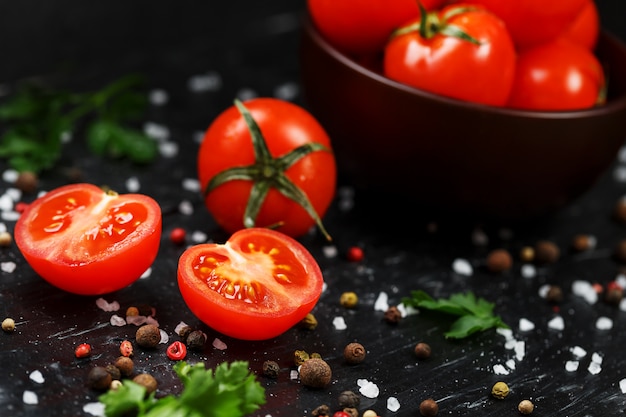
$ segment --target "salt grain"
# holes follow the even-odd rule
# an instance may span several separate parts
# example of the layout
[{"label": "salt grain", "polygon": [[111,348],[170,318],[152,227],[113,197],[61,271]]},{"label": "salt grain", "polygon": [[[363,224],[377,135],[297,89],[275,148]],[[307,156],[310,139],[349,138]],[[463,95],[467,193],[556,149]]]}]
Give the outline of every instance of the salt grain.
[{"label": "salt grain", "polygon": [[0,218],[5,221],[16,221],[20,218],[20,213],[16,211],[2,211],[1,214]]},{"label": "salt grain", "polygon": [[36,383],[41,384],[45,382],[45,380],[41,371],[37,370],[33,371],[32,371],[29,376],[29,379],[35,382]]},{"label": "salt grain", "polygon": [[626,298],[624,298],[620,301],[619,308],[622,311],[626,311]]},{"label": "salt grain", "polygon": [[554,330],[560,331],[564,330],[565,325],[564,324],[564,320],[561,316],[557,316],[553,318],[547,323],[548,328]]},{"label": "salt grain", "polygon": [[105,404],[104,404],[100,402],[92,402],[85,404],[83,407],[83,411],[88,414],[90,414],[97,417],[104,417],[105,415]]},{"label": "salt grain", "polygon": [[359,390],[360,393],[367,398],[377,398],[380,392],[379,387],[374,383],[365,379],[359,379],[356,384],[360,387]]},{"label": "salt grain", "polygon": [[334,318],[332,322],[336,330],[343,330],[347,329],[347,325],[343,317],[339,316],[338,316]]},{"label": "salt grain", "polygon": [[178,211],[182,214],[187,215],[191,215],[194,213],[194,209],[193,205],[190,201],[186,200],[182,200],[179,204],[178,207]]},{"label": "salt grain", "polygon": [[547,295],[551,287],[551,285],[549,284],[545,284],[539,287],[538,294],[541,298],[547,298]]},{"label": "salt grain", "polygon": [[494,374],[499,375],[509,375],[510,372],[509,371],[506,367],[501,364],[497,364],[493,366],[493,370]]},{"label": "salt grain", "polygon": [[135,193],[139,191],[141,187],[140,183],[138,178],[133,176],[128,178],[125,183],[126,189],[131,193]]},{"label": "salt grain", "polygon": [[336,246],[332,245],[327,245],[322,248],[322,251],[325,257],[330,259],[335,258],[338,254],[338,250]]},{"label": "salt grain", "polygon": [[568,361],[566,361],[565,366],[566,371],[570,372],[574,372],[578,370],[579,366],[579,362],[578,361],[570,360]]},{"label": "salt grain", "polygon": [[525,342],[523,341],[516,341],[516,343],[514,349],[517,361],[521,361],[524,359],[525,355]]},{"label": "salt grain", "polygon": [[595,304],[598,299],[598,294],[593,286],[590,282],[581,280],[577,280],[572,283],[572,294],[582,297],[590,304]]},{"label": "salt grain", "polygon": [[149,101],[152,105],[159,106],[165,105],[169,101],[169,97],[168,93],[164,90],[160,89],[154,89],[149,92]]},{"label": "salt grain", "polygon": [[146,122],[143,127],[143,130],[146,135],[158,141],[167,141],[170,137],[170,133],[169,128],[163,125],[157,123],[151,122]]},{"label": "salt grain", "polygon": [[380,292],[374,304],[374,310],[377,311],[381,311],[386,312],[389,308],[388,300],[388,296],[386,292]]},{"label": "salt grain", "polygon": [[0,265],[0,269],[2,272],[11,273],[15,271],[16,267],[16,263],[11,261],[6,261],[8,262],[1,262]]},{"label": "salt grain", "polygon": [[14,206],[14,202],[12,198],[8,195],[4,194],[0,196],[0,211],[10,211],[12,210]]},{"label": "salt grain", "polygon": [[395,412],[399,410],[400,408],[400,404],[397,398],[395,397],[389,397],[387,400],[387,409],[393,412]]},{"label": "salt grain", "polygon": [[161,142],[158,147],[160,155],[166,158],[172,158],[178,155],[179,151],[179,147],[177,143],[169,141],[165,142]]},{"label": "salt grain", "polygon": [[174,331],[176,334],[180,336],[182,330],[186,327],[188,327],[188,326],[185,322],[181,321],[175,328]]},{"label": "salt grain", "polygon": [[117,315],[112,315],[110,319],[110,323],[112,326],[121,327],[127,324],[125,319]]},{"label": "salt grain", "polygon": [[525,318],[521,318],[519,321],[519,330],[523,332],[530,331],[535,329],[535,324],[529,320]]},{"label": "salt grain", "polygon": [[596,322],[596,328],[599,330],[609,330],[613,328],[613,322],[610,318],[606,317],[599,317]]},{"label": "salt grain", "polygon": [[119,302],[115,301],[109,303],[108,301],[101,297],[96,300],[96,306],[102,310],[108,312],[118,311],[120,309],[120,305]]},{"label": "salt grain", "polygon": [[293,380],[297,380],[299,377],[299,372],[296,370],[291,370],[290,373],[290,379]]},{"label": "salt grain", "polygon": [[147,317],[142,315],[137,315],[133,316],[127,316],[126,319],[127,323],[132,325],[139,326],[143,325],[147,323]]},{"label": "salt grain", "polygon": [[619,385],[620,389],[623,394],[626,394],[626,378],[623,379],[619,381]]},{"label": "salt grain", "polygon": [[221,339],[217,338],[216,337],[213,341],[212,346],[216,349],[221,350],[225,350],[227,349],[227,345]]},{"label": "salt grain", "polygon": [[186,178],[182,180],[182,188],[187,191],[196,192],[200,192],[201,188],[199,180],[192,178]]},{"label": "salt grain", "polygon": [[140,277],[140,279],[144,279],[150,277],[152,272],[152,268],[150,266]]},{"label": "salt grain", "polygon": [[603,356],[600,354],[596,352],[595,352],[592,354],[591,361],[598,364],[602,364],[603,360]]},{"label": "salt grain", "polygon": [[197,243],[202,243],[206,242],[208,238],[207,234],[201,231],[193,231],[190,237],[192,242]]},{"label": "salt grain", "polygon": [[534,265],[530,264],[525,264],[521,266],[520,272],[522,276],[523,277],[529,279],[536,277],[537,271],[536,273],[536,268]]},{"label": "salt grain", "polygon": [[220,89],[222,84],[222,80],[220,75],[216,72],[208,72],[208,73],[196,75],[193,76],[189,79],[187,84],[188,88],[191,92],[199,93],[203,92],[216,91]]},{"label": "salt grain", "polygon": [[299,87],[298,83],[292,82],[288,82],[290,83],[285,83],[276,87],[274,91],[274,96],[277,98],[288,101],[294,100],[297,96],[299,92]]},{"label": "salt grain", "polygon": [[161,338],[159,342],[161,344],[167,344],[169,341],[169,336],[163,329],[159,329],[160,334]]},{"label": "salt grain", "polygon": [[511,359],[510,359],[506,361],[506,366],[512,370],[515,370],[516,368],[516,364],[515,360]]},{"label": "salt grain", "polygon": [[2,177],[3,181],[8,182],[6,183],[12,184],[16,182],[19,176],[19,172],[16,170],[12,169],[8,169],[4,171],[3,172]]},{"label": "salt grain", "polygon": [[507,340],[512,340],[513,338],[513,333],[511,329],[503,328],[497,328],[495,332],[503,336]]},{"label": "salt grain", "polygon": [[570,349],[571,354],[578,359],[584,358],[587,354],[587,351],[581,347],[579,346],[575,346],[571,348]]},{"label": "salt grain", "polygon": [[236,93],[236,97],[243,101],[249,100],[258,97],[258,93],[254,90],[250,88],[242,88]]},{"label": "salt grain", "polygon": [[602,369],[600,364],[593,362],[591,362],[588,367],[588,372],[593,375],[596,375],[600,373]]},{"label": "salt grain", "polygon": [[458,258],[460,259],[454,259],[452,266],[453,271],[457,273],[458,274],[466,276],[471,276],[473,273],[473,269],[471,265],[467,260]]},{"label": "salt grain", "polygon": [[24,403],[30,405],[34,405],[38,404],[38,397],[36,393],[32,391],[28,390],[24,390],[22,398]]}]

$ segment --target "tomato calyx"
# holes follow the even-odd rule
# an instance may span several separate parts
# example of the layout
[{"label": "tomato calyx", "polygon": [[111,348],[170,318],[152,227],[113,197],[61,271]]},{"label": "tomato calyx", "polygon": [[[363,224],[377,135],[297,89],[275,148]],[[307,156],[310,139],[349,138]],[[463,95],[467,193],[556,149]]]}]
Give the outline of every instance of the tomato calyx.
[{"label": "tomato calyx", "polygon": [[310,153],[317,152],[331,152],[329,148],[319,143],[311,142],[300,146],[281,156],[274,158],[269,151],[266,141],[258,125],[248,110],[240,100],[234,100],[235,105],[244,119],[251,136],[255,159],[253,164],[245,166],[238,166],[223,170],[214,176],[208,183],[204,191],[205,197],[220,185],[233,180],[247,180],[253,183],[244,213],[243,223],[246,228],[255,227],[256,219],[269,192],[273,188],[302,207],[315,222],[327,240],[332,239],[324,227],[320,217],[305,193],[286,176],[285,171]]},{"label": "tomato calyx", "polygon": [[476,10],[476,8],[468,6],[451,8],[441,17],[436,11],[428,12],[424,7],[420,1],[417,2],[420,10],[420,18],[419,20],[399,28],[392,33],[392,38],[417,31],[421,37],[427,40],[432,38],[437,35],[442,35],[456,38],[467,41],[476,45],[480,45],[482,43],[457,26],[447,22],[454,16],[470,11]]}]

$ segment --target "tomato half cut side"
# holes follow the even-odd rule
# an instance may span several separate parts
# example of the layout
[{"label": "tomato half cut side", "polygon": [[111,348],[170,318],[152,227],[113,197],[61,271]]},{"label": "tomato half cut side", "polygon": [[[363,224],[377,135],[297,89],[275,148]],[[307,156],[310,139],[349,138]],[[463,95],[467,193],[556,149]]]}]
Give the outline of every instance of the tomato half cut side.
[{"label": "tomato half cut side", "polygon": [[151,265],[155,259],[159,248],[162,224],[160,207],[156,201],[145,195],[108,192],[91,184],[74,184],[60,187],[45,194],[30,204],[17,221],[14,232],[16,244],[27,262],[39,275],[51,284],[68,292],[84,295],[94,295],[112,292],[128,286],[139,278]]},{"label": "tomato half cut side", "polygon": [[283,233],[264,228],[248,228],[236,232],[223,244],[211,243],[196,245],[189,248],[180,256],[178,267],[178,283],[183,299],[192,312],[208,326],[225,335],[244,340],[261,340],[273,338],[283,333],[303,319],[313,308],[321,295],[323,284],[323,276],[316,261],[303,245]]}]

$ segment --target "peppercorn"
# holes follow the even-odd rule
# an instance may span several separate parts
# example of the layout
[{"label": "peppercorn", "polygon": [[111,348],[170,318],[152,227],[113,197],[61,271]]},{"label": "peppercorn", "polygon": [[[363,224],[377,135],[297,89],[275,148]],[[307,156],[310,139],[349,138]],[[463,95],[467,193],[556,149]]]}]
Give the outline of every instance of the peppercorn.
[{"label": "peppercorn", "polygon": [[330,409],[328,405],[323,404],[317,407],[312,411],[312,415],[315,417],[324,417],[329,415],[330,411]]},{"label": "peppercorn", "polygon": [[2,322],[1,326],[3,331],[9,333],[14,331],[16,326],[15,321],[11,318],[5,318]]},{"label": "peppercorn", "polygon": [[402,318],[402,315],[400,311],[397,307],[398,306],[390,306],[385,312],[383,317],[386,322],[390,324],[396,324],[400,322]]},{"label": "peppercorn", "polygon": [[299,323],[299,327],[300,327],[307,330],[313,330],[317,327],[318,323],[317,319],[316,318],[312,313],[308,313]]},{"label": "peppercorn", "polygon": [[358,297],[356,293],[354,292],[344,292],[340,297],[340,305],[346,308],[353,308],[357,306],[358,302]]},{"label": "peppercorn", "polygon": [[512,258],[510,254],[507,250],[503,249],[495,249],[488,254],[486,262],[487,268],[490,271],[496,273],[501,273],[510,270],[512,266]]},{"label": "peppercorn", "polygon": [[624,224],[626,224],[626,197],[621,198],[616,201],[613,211],[613,218],[618,222]]},{"label": "peppercorn", "polygon": [[370,409],[371,410],[367,410],[363,413],[362,417],[379,417],[377,413],[374,411]]},{"label": "peppercorn", "polygon": [[120,380],[121,378],[121,372],[119,368],[113,364],[108,364],[105,369],[108,371],[111,376],[113,380]]},{"label": "peppercorn", "polygon": [[309,359],[313,358],[317,358],[321,359],[322,358],[321,354],[317,353],[318,352],[314,352],[309,355]]},{"label": "peppercorn", "polygon": [[615,246],[614,253],[614,257],[618,262],[622,263],[626,263],[626,240],[622,240]]},{"label": "peppercorn", "polygon": [[263,374],[263,375],[267,377],[272,379],[276,379],[277,378],[280,371],[280,368],[277,362],[269,360],[265,360],[262,366]]},{"label": "peppercorn", "polygon": [[352,364],[358,364],[364,361],[366,356],[366,351],[363,345],[356,342],[352,342],[345,346],[344,351],[344,357],[347,363]]},{"label": "peppercorn", "polygon": [[510,390],[507,384],[501,381],[498,382],[493,385],[491,392],[492,396],[498,399],[503,399],[507,397],[510,391]]},{"label": "peppercorn", "polygon": [[133,374],[134,368],[134,363],[130,357],[124,356],[120,356],[114,361],[114,366],[118,368],[122,376],[128,377]]},{"label": "peppercorn", "polygon": [[171,242],[176,245],[181,245],[185,243],[186,237],[186,233],[185,229],[180,227],[175,227],[177,228],[172,229],[169,236]]},{"label": "peppercorn", "polygon": [[563,293],[561,287],[557,285],[551,285],[548,290],[546,294],[546,298],[548,302],[557,304],[562,302],[563,300]]},{"label": "peppercorn", "polygon": [[346,258],[351,262],[358,262],[362,261],[364,257],[364,253],[363,249],[357,246],[353,246],[347,249]]},{"label": "peppercorn", "polygon": [[559,260],[560,254],[560,249],[554,242],[546,240],[539,240],[535,245],[535,262],[542,264],[549,264],[554,263]]},{"label": "peppercorn", "polygon": [[133,355],[133,346],[131,342],[127,340],[125,340],[121,342],[120,347],[120,352],[122,356],[129,357]]},{"label": "peppercorn", "polygon": [[19,173],[19,174],[16,180],[15,185],[17,188],[25,193],[31,193],[35,192],[38,186],[38,177],[36,173],[29,171],[23,171]]},{"label": "peppercorn", "polygon": [[154,309],[151,305],[147,304],[143,303],[145,304],[140,304],[135,307],[138,309],[139,315],[148,317],[149,316],[153,316],[154,314]]},{"label": "peppercorn", "polygon": [[296,366],[300,366],[301,365],[306,361],[310,359],[310,355],[305,351],[301,350],[296,350],[294,353],[294,362]]},{"label": "peppercorn", "polygon": [[352,391],[347,390],[340,393],[338,399],[338,403],[339,407],[344,408],[357,408],[360,403],[360,398],[357,394]]},{"label": "peppercorn", "polygon": [[528,246],[521,248],[520,255],[520,260],[523,262],[533,262],[535,257],[535,252],[534,248]]},{"label": "peppercorn", "polygon": [[9,232],[3,231],[4,232],[0,232],[0,247],[7,247],[11,245],[12,241],[12,237],[10,233]]},{"label": "peppercorn", "polygon": [[426,359],[430,357],[431,353],[431,348],[429,344],[422,342],[418,342],[420,343],[417,343],[414,349],[415,356],[419,359]]},{"label": "peppercorn", "polygon": [[87,382],[89,387],[93,389],[100,390],[104,390],[108,389],[112,381],[112,377],[110,373],[103,367],[99,366],[95,366],[89,371]]},{"label": "peppercorn", "polygon": [[619,305],[623,297],[623,289],[619,285],[615,284],[607,286],[607,290],[605,296],[605,301],[610,304]]},{"label": "peppercorn", "polygon": [[596,242],[595,237],[585,234],[577,234],[572,240],[571,246],[574,251],[579,252],[583,252],[595,248]]},{"label": "peppercorn", "polygon": [[90,356],[92,348],[90,347],[92,346],[87,343],[82,343],[77,346],[75,350],[75,354],[76,358],[84,358]]},{"label": "peppercorn", "polygon": [[186,336],[185,343],[189,349],[194,351],[198,351],[198,352],[203,350],[205,346],[207,338],[206,334],[200,330],[193,330]]},{"label": "peppercorn", "polygon": [[142,373],[135,376],[132,381],[142,386],[146,389],[146,394],[150,394],[156,391],[158,384],[156,380],[152,375],[146,373]]},{"label": "peppercorn", "polygon": [[358,417],[358,411],[356,408],[350,407],[345,407],[347,408],[343,408],[343,413],[344,413],[349,417]]},{"label": "peppercorn", "polygon": [[109,387],[109,390],[113,390],[114,391],[120,388],[123,384],[120,379],[113,379]]},{"label": "peppercorn", "polygon": [[325,387],[330,383],[332,376],[332,372],[330,367],[327,362],[319,358],[313,358],[305,361],[300,367],[299,372],[300,380],[303,385],[313,388],[321,388]]},{"label": "peppercorn", "polygon": [[534,408],[534,404],[529,400],[526,399],[521,401],[518,405],[518,409],[521,414],[526,415],[530,414],[533,412]]},{"label": "peppercorn", "polygon": [[136,343],[140,346],[144,348],[152,348],[156,347],[159,343],[161,339],[161,334],[159,328],[155,325],[150,324],[146,324],[138,328],[136,332]]},{"label": "peppercorn", "polygon": [[176,341],[169,345],[166,351],[167,357],[171,360],[182,360],[186,357],[187,351],[185,344],[179,341]]},{"label": "peppercorn", "polygon": [[352,417],[347,412],[343,411],[338,411],[333,414],[333,417]]},{"label": "peppercorn", "polygon": [[420,403],[419,410],[421,415],[425,417],[433,417],[437,415],[439,410],[438,404],[434,399],[430,398],[425,400],[424,400]]},{"label": "peppercorn", "polygon": [[137,307],[131,306],[132,307],[128,307],[126,311],[126,316],[129,317],[139,316],[139,311]]},{"label": "peppercorn", "polygon": [[187,344],[186,340],[188,336],[193,330],[190,326],[186,325],[184,325],[178,330],[178,334],[183,342],[186,344]]}]

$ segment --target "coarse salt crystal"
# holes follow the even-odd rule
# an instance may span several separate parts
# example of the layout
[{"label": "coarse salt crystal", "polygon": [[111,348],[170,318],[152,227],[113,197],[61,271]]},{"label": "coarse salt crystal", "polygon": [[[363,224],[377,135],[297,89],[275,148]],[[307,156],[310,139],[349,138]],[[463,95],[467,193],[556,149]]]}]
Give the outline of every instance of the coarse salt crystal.
[{"label": "coarse salt crystal", "polygon": [[504,345],[505,349],[510,350],[514,349],[516,347],[517,341],[518,340],[513,339],[510,339],[506,340]]},{"label": "coarse salt crystal", "polygon": [[8,195],[4,194],[0,196],[0,211],[10,211],[12,210],[14,206],[14,202],[12,198]]},{"label": "coarse salt crystal", "polygon": [[291,370],[290,373],[290,379],[293,380],[297,380],[299,377],[299,372],[296,370]]},{"label": "coarse salt crystal", "polygon": [[613,320],[607,317],[599,317],[596,322],[596,328],[600,330],[609,330],[613,328]]},{"label": "coarse salt crystal", "polygon": [[163,105],[167,103],[169,99],[169,95],[168,94],[165,90],[159,89],[154,89],[149,92],[149,101],[152,105],[159,106]]},{"label": "coarse salt crystal", "polygon": [[10,273],[14,272],[16,268],[16,263],[11,261],[6,261],[8,262],[4,262],[0,263],[0,270],[4,271],[2,272]]},{"label": "coarse salt crystal", "polygon": [[215,338],[213,341],[212,346],[217,349],[220,350],[226,350],[227,348],[227,346],[225,342],[218,338]]},{"label": "coarse salt crystal", "polygon": [[522,277],[530,279],[530,278],[534,278],[536,275],[536,268],[534,265],[530,264],[525,264],[523,265],[522,265],[520,270]]},{"label": "coarse salt crystal", "polygon": [[182,180],[182,188],[185,190],[193,192],[199,192],[201,189],[199,180],[192,178],[186,178]]},{"label": "coarse salt crystal", "polygon": [[193,231],[190,237],[191,237],[191,241],[195,243],[203,243],[207,241],[208,237],[208,235],[204,232],[196,230],[197,231]]},{"label": "coarse salt crystal", "polygon": [[12,169],[8,169],[4,171],[3,170],[2,179],[6,182],[12,184],[16,182],[19,176],[19,172],[16,170]]},{"label": "coarse salt crystal", "polygon": [[177,156],[179,151],[179,147],[177,143],[171,141],[167,141],[165,142],[161,142],[158,147],[160,155],[166,158],[171,158]]},{"label": "coarse salt crystal", "polygon": [[591,362],[588,367],[588,372],[593,375],[596,375],[600,373],[602,369],[600,364],[593,362]]},{"label": "coarse salt crystal", "polygon": [[177,325],[174,330],[175,333],[180,336],[182,330],[186,327],[188,327],[188,326],[185,322],[181,321],[177,324]]},{"label": "coarse salt crystal", "polygon": [[518,361],[522,361],[524,359],[525,355],[525,342],[523,341],[517,341],[514,348],[515,353]]},{"label": "coarse salt crystal", "polygon": [[183,200],[178,204],[178,209],[181,214],[188,215],[192,215],[194,212],[193,204],[189,201],[187,200]]},{"label": "coarse salt crystal", "polygon": [[119,302],[115,301],[109,303],[108,301],[101,297],[96,300],[96,306],[102,310],[108,312],[117,311],[121,308]]},{"label": "coarse salt crystal", "polygon": [[169,341],[169,336],[163,329],[159,329],[160,334],[161,338],[159,342],[161,344],[167,344]]},{"label": "coarse salt crystal", "polygon": [[198,93],[201,92],[215,91],[219,90],[222,84],[222,80],[220,75],[216,72],[209,72],[205,74],[195,75],[190,78],[187,83],[189,91]]},{"label": "coarse salt crystal", "polygon": [[322,249],[323,255],[327,258],[335,258],[338,254],[338,250],[336,246],[332,245],[325,245]]},{"label": "coarse salt crystal", "polygon": [[623,394],[626,394],[626,378],[625,378],[619,381],[619,383],[620,389]]},{"label": "coarse salt crystal", "polygon": [[569,360],[570,361],[566,361],[565,366],[566,371],[570,372],[574,372],[578,370],[579,365],[579,361]]},{"label": "coarse salt crystal", "polygon": [[340,316],[338,316],[334,318],[332,322],[336,330],[343,330],[347,329],[347,325],[344,318]]},{"label": "coarse salt crystal", "polygon": [[131,193],[135,193],[139,191],[141,187],[140,182],[138,178],[133,176],[128,178],[125,183],[126,189]]},{"label": "coarse salt crystal", "polygon": [[603,356],[597,352],[594,352],[592,355],[591,361],[595,363],[602,364],[603,360]]},{"label": "coarse salt crystal", "polygon": [[37,370],[33,371],[32,371],[29,376],[29,379],[39,384],[45,383],[44,382],[45,380],[41,371]]},{"label": "coarse salt crystal", "polygon": [[553,318],[547,323],[548,328],[554,330],[560,331],[564,330],[564,320],[561,316],[557,316]]},{"label": "coarse salt crystal", "polygon": [[5,221],[16,221],[20,218],[20,213],[16,211],[2,211],[1,214],[0,218]]},{"label": "coarse salt crystal", "polygon": [[144,279],[150,277],[150,276],[152,272],[152,268],[150,266],[140,277],[140,279]]},{"label": "coarse salt crystal", "polygon": [[547,295],[551,287],[551,285],[549,284],[545,284],[539,287],[538,294],[541,298],[547,298]]},{"label": "coarse salt crystal", "polygon": [[462,275],[467,276],[471,276],[473,273],[473,269],[471,265],[468,261],[464,259],[458,258],[453,261],[452,268],[456,273]]},{"label": "coarse salt crystal", "polygon": [[511,359],[510,359],[506,361],[506,366],[512,370],[515,370],[516,368],[516,364],[515,360]]},{"label": "coarse salt crystal", "polygon": [[619,306],[620,311],[626,311],[626,298],[625,298],[621,300]]},{"label": "coarse salt crystal", "polygon": [[22,198],[23,193],[20,189],[11,187],[12,188],[8,188],[5,192],[5,195],[9,196],[14,202],[19,202]]},{"label": "coarse salt crystal", "polygon": [[519,330],[524,332],[526,331],[530,331],[535,329],[535,324],[531,321],[525,318],[521,318],[519,321]]},{"label": "coarse salt crystal", "polygon": [[507,340],[512,340],[513,338],[513,333],[511,329],[503,328],[497,328],[495,332],[503,336]]},{"label": "coarse salt crystal", "polygon": [[250,88],[246,87],[241,89],[236,93],[236,97],[243,101],[249,100],[258,97],[258,93],[254,90]]},{"label": "coarse salt crystal", "polygon": [[277,98],[288,101],[292,100],[296,98],[299,92],[299,84],[291,82],[290,83],[286,83],[278,86],[274,91],[274,96]]},{"label": "coarse salt crystal", "polygon": [[489,239],[486,233],[480,228],[477,228],[473,230],[471,237],[472,243],[477,246],[484,246],[488,245],[489,241]]},{"label": "coarse salt crystal", "polygon": [[146,122],[143,127],[144,133],[148,136],[158,141],[165,141],[169,139],[170,135],[170,131],[166,126],[152,122]]},{"label": "coarse salt crystal", "polygon": [[134,316],[127,316],[126,319],[127,323],[133,325],[140,326],[147,323],[147,317],[142,315],[136,315]]},{"label": "coarse salt crystal", "polygon": [[385,292],[381,291],[375,301],[374,306],[374,310],[377,311],[381,311],[385,312],[389,309],[388,298],[388,294]]},{"label": "coarse salt crystal", "polygon": [[[370,381],[366,380],[360,380],[356,382],[359,386],[359,392],[367,398],[377,398],[380,392],[379,387],[374,383]],[[361,382],[359,385],[359,381]]]},{"label": "coarse salt crystal", "polygon": [[582,280],[577,280],[572,283],[572,293],[583,298],[590,304],[595,304],[598,299],[598,294],[593,286],[590,282]]},{"label": "coarse salt crystal", "polygon": [[97,417],[104,417],[105,415],[105,404],[104,404],[100,402],[89,402],[91,403],[86,403],[83,407],[83,411],[88,414],[90,414]]},{"label": "coarse salt crystal", "polygon": [[393,412],[395,412],[399,410],[400,408],[400,404],[397,398],[395,397],[389,397],[387,400],[387,409]]},{"label": "coarse salt crystal", "polygon": [[112,315],[110,319],[110,323],[112,326],[121,327],[127,324],[125,319],[117,315]]},{"label": "coarse salt crystal", "polygon": [[494,374],[499,375],[507,375],[510,373],[508,369],[507,369],[501,364],[497,364],[493,366],[493,370]]},{"label": "coarse salt crystal", "polygon": [[22,398],[24,403],[30,405],[34,405],[38,404],[38,397],[36,393],[32,391],[28,390],[24,390]]},{"label": "coarse salt crystal", "polygon": [[570,347],[570,351],[576,358],[580,359],[586,356],[587,355],[587,351],[583,348],[579,346],[575,346],[571,348]]}]

